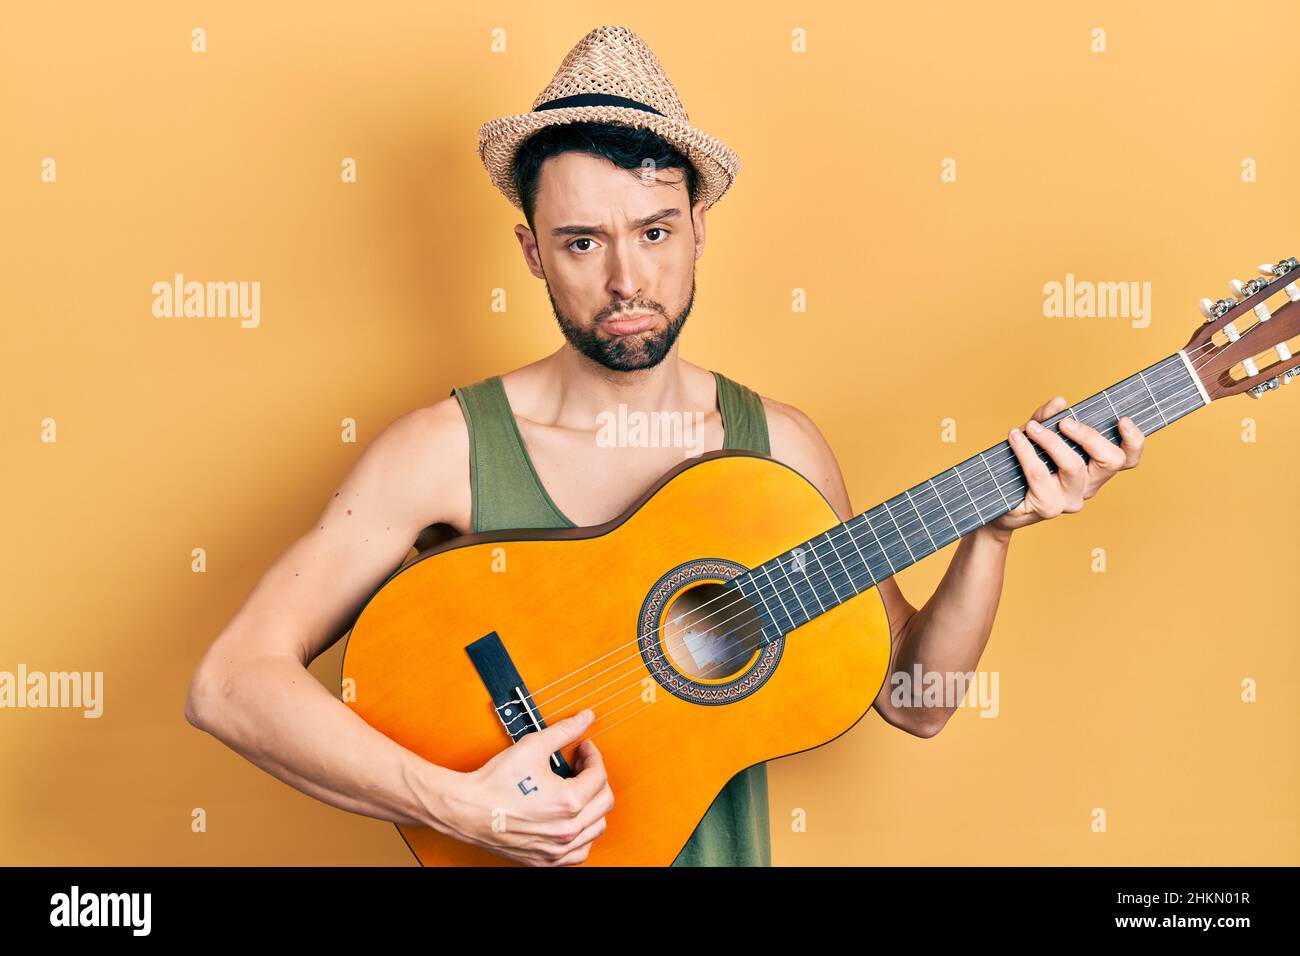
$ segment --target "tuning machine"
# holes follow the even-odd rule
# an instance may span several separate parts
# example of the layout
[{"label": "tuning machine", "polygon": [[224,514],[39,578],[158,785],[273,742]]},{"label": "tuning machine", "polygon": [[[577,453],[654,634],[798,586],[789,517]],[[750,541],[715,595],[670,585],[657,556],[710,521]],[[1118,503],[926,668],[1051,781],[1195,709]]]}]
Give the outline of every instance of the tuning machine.
[{"label": "tuning machine", "polygon": [[[1295,257],[1289,257],[1271,265],[1266,263],[1258,266],[1258,271],[1263,275],[1274,279],[1288,274],[1295,270],[1300,269],[1300,260]],[[1290,301],[1300,301],[1300,289],[1293,280],[1284,287]]]},{"label": "tuning machine", "polygon": [[[1216,321],[1233,308],[1238,303],[1237,299],[1230,296],[1216,301],[1208,298],[1202,298],[1199,303],[1200,309],[1207,323],[1212,323]],[[1240,338],[1240,334],[1233,322],[1229,322],[1223,326],[1222,330],[1227,337],[1230,343],[1235,342]]]},{"label": "tuning machine", "polygon": [[1270,390],[1274,390],[1287,383],[1300,373],[1300,366],[1296,366],[1259,384],[1248,389],[1248,393],[1257,400]]}]

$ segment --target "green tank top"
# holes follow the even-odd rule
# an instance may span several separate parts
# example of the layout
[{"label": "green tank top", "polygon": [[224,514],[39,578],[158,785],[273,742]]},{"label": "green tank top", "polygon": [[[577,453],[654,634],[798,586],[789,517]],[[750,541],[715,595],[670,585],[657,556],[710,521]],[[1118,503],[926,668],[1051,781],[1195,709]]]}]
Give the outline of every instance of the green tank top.
[{"label": "green tank top", "polygon": [[[576,527],[557,507],[541,482],[525,447],[499,375],[493,376],[471,385],[453,388],[468,426],[472,501],[472,533],[504,529]],[[771,866],[771,855],[767,771],[764,762],[737,773],[719,793],[672,866]],[[714,371],[718,405],[724,425],[724,448],[746,449],[770,456],[767,423],[761,399],[756,392]]]}]

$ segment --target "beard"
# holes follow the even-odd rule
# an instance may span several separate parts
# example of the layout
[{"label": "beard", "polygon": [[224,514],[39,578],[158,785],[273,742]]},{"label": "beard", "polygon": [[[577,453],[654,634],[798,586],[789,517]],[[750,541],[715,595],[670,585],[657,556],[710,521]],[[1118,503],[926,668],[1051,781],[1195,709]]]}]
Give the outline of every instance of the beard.
[{"label": "beard", "polygon": [[[568,343],[578,352],[607,369],[615,371],[632,371],[653,368],[662,362],[676,341],[691,311],[695,292],[694,274],[689,295],[685,308],[675,317],[669,316],[667,326],[661,330],[653,330],[610,338],[600,335],[594,328],[581,327],[566,316],[556,303],[547,281],[547,291],[557,322]],[[656,302],[625,307],[618,313],[610,313],[610,318],[616,318],[624,312],[651,312],[668,315]]]}]

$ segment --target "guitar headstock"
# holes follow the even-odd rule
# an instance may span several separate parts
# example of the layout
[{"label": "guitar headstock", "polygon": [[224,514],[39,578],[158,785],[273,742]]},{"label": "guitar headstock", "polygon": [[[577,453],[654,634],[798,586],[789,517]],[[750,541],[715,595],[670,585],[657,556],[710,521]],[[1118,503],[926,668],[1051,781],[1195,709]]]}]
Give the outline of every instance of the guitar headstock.
[{"label": "guitar headstock", "polygon": [[[1300,287],[1300,261],[1293,257],[1258,267],[1261,276],[1243,283],[1234,279],[1228,284],[1234,294],[1219,300],[1201,299],[1201,310],[1205,320],[1183,349],[1211,400],[1246,392],[1257,398],[1300,375],[1300,359],[1292,353],[1287,341],[1300,335]],[[1288,299],[1271,312],[1267,303],[1268,298],[1283,291]],[[1250,322],[1243,328],[1238,319]]]}]

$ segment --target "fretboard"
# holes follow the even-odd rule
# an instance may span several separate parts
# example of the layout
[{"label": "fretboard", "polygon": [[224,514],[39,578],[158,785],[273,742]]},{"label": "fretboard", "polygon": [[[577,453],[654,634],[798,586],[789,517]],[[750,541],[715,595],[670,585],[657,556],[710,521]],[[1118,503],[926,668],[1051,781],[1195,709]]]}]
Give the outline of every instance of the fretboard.
[{"label": "fretboard", "polygon": [[[779,637],[1016,508],[1027,495],[1027,483],[1018,459],[1005,440],[734,578],[728,585],[738,588],[759,611],[766,641]],[[1083,448],[1060,432],[1058,423],[1069,416],[1092,427],[1119,446],[1118,418],[1129,416],[1147,436],[1209,403],[1181,351],[1042,421],[1086,461],[1090,460]],[[1035,454],[1054,473],[1055,461],[1031,439]]]}]

